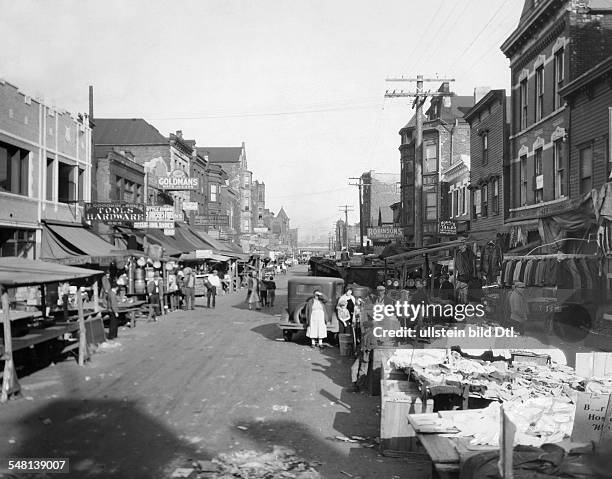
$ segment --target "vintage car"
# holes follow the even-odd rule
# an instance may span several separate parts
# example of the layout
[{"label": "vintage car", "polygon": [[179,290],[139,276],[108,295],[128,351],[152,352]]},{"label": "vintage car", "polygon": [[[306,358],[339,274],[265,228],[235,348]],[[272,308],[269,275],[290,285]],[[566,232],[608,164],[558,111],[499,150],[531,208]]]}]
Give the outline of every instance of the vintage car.
[{"label": "vintage car", "polygon": [[328,333],[333,334],[338,333],[338,320],[336,314],[336,307],[339,299],[342,295],[344,291],[344,280],[340,278],[308,276],[306,277],[292,278],[288,280],[288,306],[281,317],[278,326],[283,332],[283,336],[286,341],[291,341],[294,334],[298,331],[306,330],[307,326],[307,319],[304,313],[304,308],[308,299],[312,297],[315,290],[320,290],[329,301],[325,304],[326,322]]}]

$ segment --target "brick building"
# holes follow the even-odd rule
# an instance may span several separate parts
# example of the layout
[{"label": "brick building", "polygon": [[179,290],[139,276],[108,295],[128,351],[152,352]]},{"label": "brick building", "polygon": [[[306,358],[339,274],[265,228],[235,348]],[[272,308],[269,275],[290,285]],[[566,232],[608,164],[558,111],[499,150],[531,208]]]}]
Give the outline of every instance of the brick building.
[{"label": "brick building", "polygon": [[361,179],[363,184],[362,197],[362,210],[360,218],[363,222],[363,228],[364,234],[371,226],[378,226],[384,224],[393,224],[393,211],[390,206],[400,200],[400,174],[390,173],[382,173],[372,170],[362,174]]},{"label": "brick building", "polygon": [[[451,201],[449,195],[449,181],[456,185],[463,184],[469,176],[470,132],[469,124],[464,120],[464,115],[474,104],[473,96],[453,96],[448,98],[438,97],[432,99],[423,122],[423,169],[423,191],[422,195],[423,241],[424,245],[438,242],[445,239],[438,234],[440,221],[449,220],[451,213]],[[414,201],[415,117],[400,131],[401,141],[401,188],[402,210],[401,218],[406,242],[410,245],[414,240]],[[449,92],[449,84],[445,82],[439,87],[438,92]]]},{"label": "brick building", "polygon": [[[511,76],[511,101],[512,107],[510,136],[509,197],[510,204],[507,223],[513,225],[511,232],[512,244],[539,240],[537,219],[575,209],[580,202],[586,183],[580,175],[572,174],[573,163],[568,162],[568,137],[570,126],[570,110],[561,94],[563,88],[610,55],[612,51],[612,10],[609,2],[596,0],[526,0],[517,27],[500,48],[510,60]],[[585,170],[583,176],[590,173]]]},{"label": "brick building", "polygon": [[69,113],[48,105],[23,93],[15,86],[0,79],[0,210],[0,255],[39,258],[51,256],[50,246],[57,245],[47,225],[62,223],[57,229],[65,229],[70,225],[82,231],[83,202],[91,200],[92,167],[91,160],[91,130],[87,118],[82,115],[73,116]]},{"label": "brick building", "polygon": [[612,169],[612,55],[605,60],[595,66],[562,88],[560,94],[568,102],[571,127],[569,134],[569,176],[578,180],[570,182],[570,196],[577,196],[594,188],[598,189],[611,177]]},{"label": "brick building", "polygon": [[[509,158],[508,124],[509,118],[508,103],[505,90],[491,90],[480,99],[476,104],[465,116],[471,128],[471,136],[470,187],[473,204],[470,225],[470,237],[480,243],[485,243],[489,240],[496,240],[497,234],[504,231],[504,219],[508,212],[509,202],[507,191],[507,185],[503,183],[509,178],[503,173]],[[466,198],[459,194],[457,198],[453,197],[453,205],[458,200],[460,204]]]}]

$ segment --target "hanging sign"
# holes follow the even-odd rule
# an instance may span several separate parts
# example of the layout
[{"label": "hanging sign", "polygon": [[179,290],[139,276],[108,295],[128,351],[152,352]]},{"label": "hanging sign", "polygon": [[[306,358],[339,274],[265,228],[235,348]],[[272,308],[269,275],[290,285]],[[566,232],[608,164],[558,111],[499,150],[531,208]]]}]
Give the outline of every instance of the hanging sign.
[{"label": "hanging sign", "polygon": [[198,202],[185,201],[184,203],[183,201],[183,210],[186,211],[197,211],[198,209]]},{"label": "hanging sign", "polygon": [[162,189],[170,191],[189,190],[196,190],[199,186],[199,181],[198,177],[190,178],[186,172],[180,169],[174,169],[168,176],[160,177],[158,179],[158,186]]},{"label": "hanging sign", "polygon": [[196,259],[202,259],[211,258],[213,253],[213,251],[211,250],[195,250],[195,255]]},{"label": "hanging sign", "polygon": [[174,221],[145,221],[143,222],[134,222],[134,228],[139,229],[173,229],[175,225]]},{"label": "hanging sign", "polygon": [[208,215],[198,215],[194,216],[194,226],[229,226],[229,215],[216,215],[210,214]]},{"label": "hanging sign", "polygon": [[165,236],[174,236],[175,234],[175,228],[165,228],[163,231]]},{"label": "hanging sign", "polygon": [[108,223],[109,222],[118,223],[119,224],[145,220],[145,205],[136,203],[107,202],[103,203],[85,203],[84,208],[84,219],[87,221]]},{"label": "hanging sign", "polygon": [[369,239],[376,240],[383,240],[394,239],[402,236],[402,229],[398,227],[390,226],[380,226],[374,227],[367,228],[367,235]]},{"label": "hanging sign", "polygon": [[440,221],[439,224],[439,234],[442,235],[456,235],[457,233],[457,226],[456,222],[452,221]]}]

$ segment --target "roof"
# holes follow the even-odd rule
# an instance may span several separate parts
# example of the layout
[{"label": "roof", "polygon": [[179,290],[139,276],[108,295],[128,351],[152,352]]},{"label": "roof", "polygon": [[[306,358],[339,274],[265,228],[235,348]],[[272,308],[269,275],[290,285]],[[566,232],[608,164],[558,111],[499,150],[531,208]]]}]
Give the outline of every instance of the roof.
[{"label": "roof", "polygon": [[564,97],[570,96],[580,91],[582,87],[584,87],[593,82],[596,81],[612,70],[612,56],[609,57],[581,75],[560,89],[559,93]]},{"label": "roof", "polygon": [[427,111],[428,115],[435,102],[438,102],[441,106],[439,115],[433,118],[432,121],[439,119],[447,121],[453,121],[457,118],[463,118],[468,111],[474,106],[474,98],[472,95],[468,96],[450,96],[451,103],[450,107],[444,106],[444,100],[440,98],[433,99],[430,107]]},{"label": "roof", "polygon": [[281,206],[281,208],[278,213],[277,216],[277,218],[281,218],[282,219],[283,217],[289,219],[289,218],[284,209],[285,208]]},{"label": "roof", "polygon": [[236,163],[240,162],[242,151],[242,147],[197,147],[197,153],[203,156],[208,156],[208,161],[212,163]]},{"label": "roof", "polygon": [[117,119],[107,118],[94,118],[95,127],[93,133],[95,145],[167,145],[169,140],[164,136],[153,126],[140,118],[121,118]]},{"label": "roof", "polygon": [[467,111],[464,115],[465,120],[469,122],[474,115],[478,113],[481,109],[494,99],[500,97],[504,98],[505,94],[505,89],[499,89],[497,90],[491,90],[478,101],[471,109]]},{"label": "roof", "polygon": [[[400,135],[402,131],[409,128],[414,128],[416,125],[416,114],[414,114],[407,124],[400,130]],[[422,118],[423,122],[427,121],[427,117],[424,115],[422,115]]]},{"label": "roof", "polygon": [[4,257],[0,259],[0,284],[11,286],[22,286],[42,284],[73,280],[79,278],[84,278],[103,274],[102,271],[80,268],[37,260],[32,260],[14,257]]}]

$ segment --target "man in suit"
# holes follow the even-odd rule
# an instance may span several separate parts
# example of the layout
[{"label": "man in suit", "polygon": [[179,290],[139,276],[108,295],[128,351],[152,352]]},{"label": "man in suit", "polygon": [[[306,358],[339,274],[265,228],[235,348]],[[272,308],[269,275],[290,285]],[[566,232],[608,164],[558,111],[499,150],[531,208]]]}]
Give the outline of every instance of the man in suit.
[{"label": "man in suit", "polygon": [[114,339],[117,337],[118,329],[118,322],[119,308],[117,295],[118,287],[115,283],[108,293],[108,301],[109,323],[109,330],[108,339]]},{"label": "man in suit", "polygon": [[157,321],[157,317],[161,314],[161,307],[160,299],[163,294],[163,285],[161,280],[157,274],[154,278],[147,283],[147,290],[149,301],[149,321]]}]

